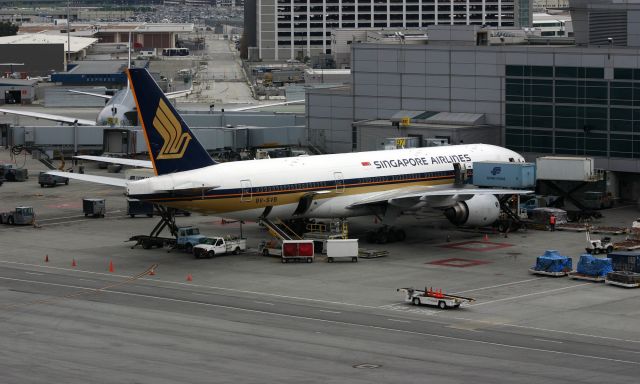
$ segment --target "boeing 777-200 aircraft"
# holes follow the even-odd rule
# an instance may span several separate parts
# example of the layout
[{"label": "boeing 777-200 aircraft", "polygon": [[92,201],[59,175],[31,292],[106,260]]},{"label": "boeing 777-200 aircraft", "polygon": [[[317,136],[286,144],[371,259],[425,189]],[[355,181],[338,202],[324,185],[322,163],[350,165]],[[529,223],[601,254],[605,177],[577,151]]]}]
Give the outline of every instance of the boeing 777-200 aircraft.
[{"label": "boeing 777-200 aircraft", "polygon": [[[145,132],[152,166],[156,176],[136,181],[131,181],[115,178],[53,171],[49,173],[76,179],[125,187],[129,197],[180,209],[242,220],[268,218],[344,218],[369,215],[379,215],[385,228],[389,227],[402,212],[428,207],[441,210],[453,224],[477,226],[492,224],[499,217],[500,207],[496,195],[529,193],[530,191],[479,188],[455,183],[455,168],[471,169],[473,161],[524,162],[523,157],[515,152],[498,146],[478,144],[377,151],[219,163],[214,162],[154,81],[146,69],[129,69],[128,74],[140,121]],[[109,161],[135,165],[146,165],[144,161],[106,158]]]}]

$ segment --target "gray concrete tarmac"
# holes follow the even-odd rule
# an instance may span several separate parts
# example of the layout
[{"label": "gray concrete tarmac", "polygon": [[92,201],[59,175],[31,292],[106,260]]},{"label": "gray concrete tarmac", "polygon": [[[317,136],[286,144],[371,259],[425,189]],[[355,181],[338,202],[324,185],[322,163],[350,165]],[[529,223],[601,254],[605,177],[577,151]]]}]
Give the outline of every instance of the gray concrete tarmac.
[{"label": "gray concrete tarmac", "polygon": [[[32,177],[24,183],[5,183],[0,189],[0,211],[25,203],[35,206],[38,228],[0,226],[0,368],[3,383],[56,382],[224,383],[228,382],[451,383],[551,383],[636,382],[640,366],[640,291],[560,278],[543,278],[526,273],[543,250],[553,248],[577,260],[585,245],[583,233],[532,231],[512,233],[506,238],[490,232],[485,242],[483,233],[453,228],[437,212],[405,216],[398,222],[409,234],[404,243],[360,246],[388,250],[388,257],[351,263],[329,263],[320,255],[313,264],[287,264],[256,254],[257,243],[269,236],[254,222],[242,226],[250,248],[246,254],[198,260],[187,254],[163,249],[131,249],[130,235],[149,233],[157,218],[128,218],[122,189],[75,181],[66,186],[41,189],[36,182],[40,164],[22,157]],[[467,308],[446,311],[406,304],[395,288],[426,285],[477,299]],[[239,235],[239,224],[224,224],[219,217],[197,215],[176,218],[179,225],[196,225],[207,235]],[[629,225],[638,213],[632,205],[605,210],[601,225]],[[81,210],[82,197],[104,197],[108,203],[105,219],[85,218]],[[350,232],[357,237],[376,225],[371,217],[350,220]],[[131,279],[157,263],[156,275]],[[87,166],[87,172],[112,177],[122,176]],[[0,163],[12,160],[6,151],[0,150]],[[107,270],[111,261],[116,271]]]},{"label": "gray concrete tarmac", "polygon": [[405,382],[409,383],[498,382],[620,382],[633,380],[640,365],[640,345],[603,342],[599,340],[561,337],[549,342],[545,334],[523,335],[495,327],[472,332],[432,318],[411,319],[377,310],[311,303],[289,298],[267,299],[247,294],[227,294],[189,284],[167,284],[149,280],[128,282],[109,276],[94,276],[82,272],[41,270],[37,273],[1,266],[0,285],[3,289],[2,299],[4,383],[41,382],[46,376],[56,382],[185,382],[302,382],[315,383],[338,382]]}]

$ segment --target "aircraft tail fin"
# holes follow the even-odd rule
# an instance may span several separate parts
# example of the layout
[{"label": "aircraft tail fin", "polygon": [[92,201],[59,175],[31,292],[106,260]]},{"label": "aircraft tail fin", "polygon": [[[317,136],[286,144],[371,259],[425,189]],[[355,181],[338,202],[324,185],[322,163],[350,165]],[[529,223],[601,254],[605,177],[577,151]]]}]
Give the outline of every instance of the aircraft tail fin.
[{"label": "aircraft tail fin", "polygon": [[141,124],[145,133],[149,151],[155,173],[160,175],[202,168],[216,163],[197,140],[193,133],[175,109],[149,73],[146,68],[132,68],[127,70],[130,85],[133,92]]}]

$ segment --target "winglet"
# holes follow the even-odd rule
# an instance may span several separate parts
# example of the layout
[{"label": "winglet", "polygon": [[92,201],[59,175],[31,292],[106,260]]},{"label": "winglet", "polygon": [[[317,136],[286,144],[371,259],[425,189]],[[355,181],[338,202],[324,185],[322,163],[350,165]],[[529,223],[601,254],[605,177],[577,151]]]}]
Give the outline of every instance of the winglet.
[{"label": "winglet", "polygon": [[155,173],[160,175],[202,168],[215,164],[211,157],[197,140],[192,132],[145,68],[132,68],[127,70],[130,85],[135,99],[140,121],[144,131]]}]

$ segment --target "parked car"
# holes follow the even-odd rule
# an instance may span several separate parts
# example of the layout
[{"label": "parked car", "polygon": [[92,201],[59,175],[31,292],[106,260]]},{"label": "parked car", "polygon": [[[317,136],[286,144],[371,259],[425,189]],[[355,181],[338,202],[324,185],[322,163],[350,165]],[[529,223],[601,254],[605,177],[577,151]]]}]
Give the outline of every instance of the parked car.
[{"label": "parked car", "polygon": [[69,183],[69,179],[65,177],[54,175],[48,174],[45,172],[40,172],[38,178],[38,182],[42,188],[49,186],[54,187],[59,184],[63,184],[68,185]]}]

